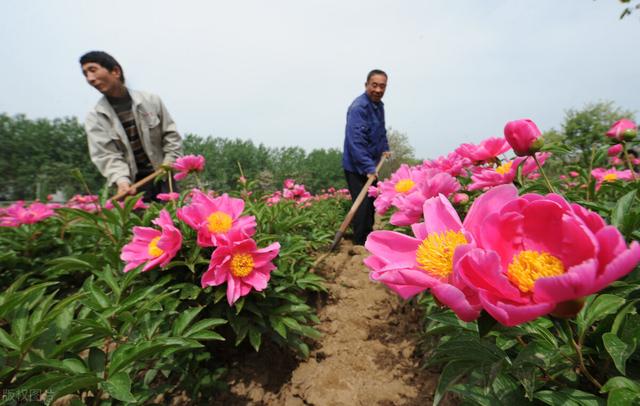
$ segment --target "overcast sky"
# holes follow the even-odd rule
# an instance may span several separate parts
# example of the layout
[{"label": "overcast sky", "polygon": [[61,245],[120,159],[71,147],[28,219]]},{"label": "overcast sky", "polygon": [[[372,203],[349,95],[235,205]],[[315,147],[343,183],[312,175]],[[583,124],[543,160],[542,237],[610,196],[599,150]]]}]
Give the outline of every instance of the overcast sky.
[{"label": "overcast sky", "polygon": [[129,87],[161,95],[181,132],[251,140],[271,146],[300,146],[306,149],[342,147],[346,110],[351,101],[363,91],[366,73],[373,68],[383,69],[390,75],[385,99],[387,126],[407,134],[418,157],[426,158],[448,153],[462,142],[477,142],[489,136],[501,135],[506,121],[531,117],[542,130],[560,127],[566,109],[583,107],[586,103],[609,99],[624,108],[640,112],[640,12],[619,21],[622,5],[616,0],[439,0],[391,1],[369,0],[340,0],[132,1],[18,0],[0,2],[0,73],[0,113],[26,114],[29,118],[75,116],[82,120],[100,95],[83,80],[78,62],[79,56],[89,50],[107,50],[122,64]]}]

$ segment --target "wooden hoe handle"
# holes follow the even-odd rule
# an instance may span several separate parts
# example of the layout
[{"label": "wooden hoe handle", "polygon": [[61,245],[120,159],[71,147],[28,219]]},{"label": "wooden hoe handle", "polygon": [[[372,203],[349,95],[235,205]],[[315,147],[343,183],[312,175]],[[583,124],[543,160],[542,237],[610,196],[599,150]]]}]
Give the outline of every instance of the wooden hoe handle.
[{"label": "wooden hoe handle", "polygon": [[[336,234],[332,245],[331,246],[330,251],[332,251],[336,248],[342,237],[342,236],[351,222],[356,212],[368,193],[368,189],[376,179],[376,175],[369,175],[368,179],[357,197],[348,213],[345,218]],[[376,168],[376,173],[378,173],[387,157],[387,156],[383,154]]]},{"label": "wooden hoe handle", "polygon": [[[132,185],[133,188],[137,188],[145,184],[154,179],[158,176],[166,172],[165,169],[161,168],[140,180]],[[114,200],[119,200],[126,196],[128,192],[120,192],[115,195],[111,198],[108,200],[116,201]]]}]

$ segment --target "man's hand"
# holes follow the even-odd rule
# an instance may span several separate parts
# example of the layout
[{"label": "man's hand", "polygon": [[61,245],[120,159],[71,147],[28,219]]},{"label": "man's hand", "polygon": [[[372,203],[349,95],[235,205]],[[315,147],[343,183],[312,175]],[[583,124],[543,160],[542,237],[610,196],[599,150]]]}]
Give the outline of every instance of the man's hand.
[{"label": "man's hand", "polygon": [[117,183],[117,193],[119,194],[123,193],[127,195],[135,195],[136,193],[136,188],[131,186],[132,185],[128,182],[126,181],[122,181]]},{"label": "man's hand", "polygon": [[390,151],[385,151],[381,154],[386,158],[390,158],[392,154],[392,152]]},{"label": "man's hand", "polygon": [[372,177],[377,178],[378,176],[378,174],[376,173],[368,173],[367,175],[368,177]]}]

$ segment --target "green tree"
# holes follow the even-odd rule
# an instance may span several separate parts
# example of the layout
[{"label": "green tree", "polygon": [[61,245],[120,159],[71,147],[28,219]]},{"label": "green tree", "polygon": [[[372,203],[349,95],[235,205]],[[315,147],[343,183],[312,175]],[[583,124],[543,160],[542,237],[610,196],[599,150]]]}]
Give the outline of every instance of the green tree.
[{"label": "green tree", "polygon": [[573,151],[564,158],[584,166],[588,167],[591,159],[592,151],[597,148],[607,144],[608,140],[605,134],[612,124],[616,121],[622,118],[634,119],[634,113],[615,106],[613,102],[609,101],[588,104],[580,110],[571,109],[566,112],[565,118],[562,128],[562,136],[567,147]]},{"label": "green tree", "polygon": [[104,185],[104,180],[89,159],[87,142],[83,126],[74,118],[67,118],[50,120],[46,119],[31,120],[22,115],[10,116],[0,113],[0,145],[2,145],[2,160],[0,160],[0,171],[3,175],[3,181],[0,187],[0,199],[7,200],[45,198],[47,194],[62,190],[67,196],[77,193],[85,193],[84,186],[71,174],[75,170],[79,170],[92,192],[95,192]]},{"label": "green tree", "polygon": [[404,133],[389,128],[387,131],[387,135],[390,151],[393,153],[383,166],[380,172],[380,179],[385,179],[389,177],[403,164],[414,165],[420,163],[420,160],[417,160],[414,155],[414,150],[409,141],[408,136]]}]

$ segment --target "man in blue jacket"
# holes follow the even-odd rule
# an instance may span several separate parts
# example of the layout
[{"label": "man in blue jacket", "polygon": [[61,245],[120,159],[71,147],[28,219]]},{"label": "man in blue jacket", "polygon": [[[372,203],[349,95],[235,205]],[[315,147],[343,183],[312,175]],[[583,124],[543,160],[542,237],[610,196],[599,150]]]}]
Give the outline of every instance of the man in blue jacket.
[{"label": "man in blue jacket", "polygon": [[[367,80],[365,84],[365,92],[354,100],[348,109],[345,136],[343,156],[343,166],[349,190],[354,202],[370,175],[377,178],[376,167],[383,154],[389,155],[389,148],[386,133],[384,109],[384,105],[381,100],[385,92],[387,83],[387,74],[380,70],[372,70],[367,76]],[[354,235],[353,243],[357,245],[364,245],[368,235],[372,231],[374,222],[374,199],[367,196],[354,216],[352,224]]]}]

